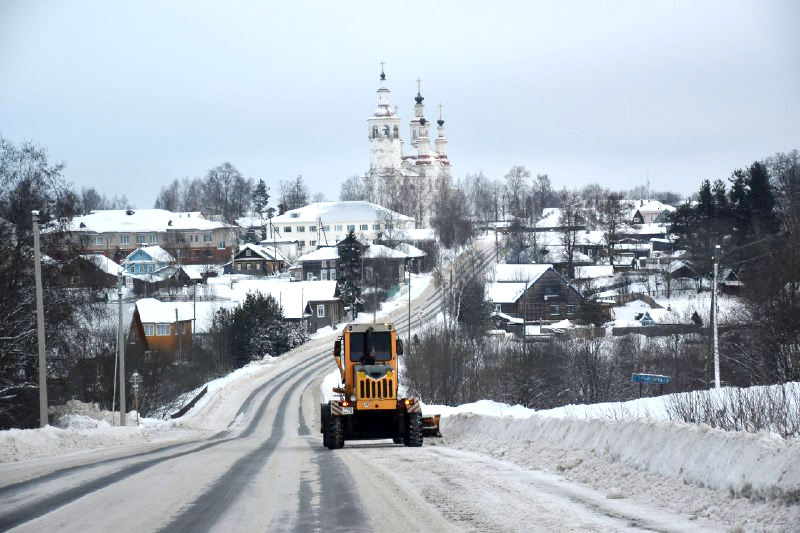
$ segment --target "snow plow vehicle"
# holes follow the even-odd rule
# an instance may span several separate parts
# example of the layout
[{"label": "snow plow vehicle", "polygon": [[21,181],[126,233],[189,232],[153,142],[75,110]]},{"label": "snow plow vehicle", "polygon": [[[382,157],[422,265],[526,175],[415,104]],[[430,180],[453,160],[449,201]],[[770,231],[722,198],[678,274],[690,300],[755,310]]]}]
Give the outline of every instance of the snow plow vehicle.
[{"label": "snow plow vehicle", "polygon": [[423,418],[419,399],[412,397],[398,397],[398,386],[397,357],[403,353],[403,344],[392,324],[347,324],[343,333],[334,343],[333,355],[340,373],[340,386],[333,388],[336,397],[321,405],[321,430],[324,445],[331,450],[343,447],[346,440],[358,440],[391,438],[395,443],[413,447],[423,446],[423,436],[439,436],[439,415]]}]

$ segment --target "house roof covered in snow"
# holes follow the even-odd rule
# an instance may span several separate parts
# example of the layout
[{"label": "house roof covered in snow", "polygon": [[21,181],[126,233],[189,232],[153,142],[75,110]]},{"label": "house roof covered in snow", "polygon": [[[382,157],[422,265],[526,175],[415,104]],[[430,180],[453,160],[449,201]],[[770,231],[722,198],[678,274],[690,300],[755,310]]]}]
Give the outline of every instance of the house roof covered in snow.
[{"label": "house roof covered in snow", "polygon": [[146,209],[134,210],[96,210],[87,215],[72,218],[71,229],[75,231],[92,232],[163,232],[169,230],[196,230],[201,231],[229,227],[230,225],[220,222],[204,219],[201,212],[173,212],[161,209]]},{"label": "house roof covered in snow", "polygon": [[342,202],[321,202],[310,204],[306,206],[288,211],[272,219],[273,223],[285,223],[312,222],[321,219],[324,224],[336,222],[363,221],[391,220],[398,221],[413,221],[414,219],[373,203],[365,201],[344,201]]},{"label": "house roof covered in snow", "polygon": [[310,261],[316,261],[339,260],[339,254],[338,247],[334,246],[324,246],[301,256],[295,260],[299,263]]},{"label": "house roof covered in snow", "polygon": [[575,266],[575,275],[576,279],[595,279],[614,275],[614,270],[612,265],[593,265],[589,266]]},{"label": "house roof covered in snow", "polygon": [[93,264],[104,273],[116,276],[120,273],[126,272],[124,268],[112,260],[101,254],[83,254],[78,257]]},{"label": "house roof covered in snow", "polygon": [[[142,323],[168,323],[175,322],[176,318],[176,308],[178,311],[178,320],[183,321],[192,320],[194,313],[190,302],[163,302],[153,298],[145,298],[136,301],[136,309],[139,313],[140,318]],[[190,305],[180,305],[186,303]]]},{"label": "house roof covered in snow", "polygon": [[378,259],[382,258],[401,259],[406,259],[408,256],[400,250],[394,250],[383,245],[373,244],[365,249],[362,255],[362,259]]},{"label": "house roof covered in snow", "polygon": [[[149,246],[141,246],[133,251],[123,260],[123,264],[125,264],[136,261],[148,261],[147,256],[150,260],[162,263],[171,263],[175,261],[172,255],[159,245],[151,245]],[[147,257],[143,256],[144,253]]]},{"label": "house roof covered in snow", "polygon": [[286,257],[278,250],[271,246],[257,245],[251,243],[247,243],[240,247],[240,253],[248,249],[257,256],[270,261],[287,261]]},{"label": "house roof covered in snow", "polygon": [[540,278],[547,270],[552,269],[552,264],[497,264],[490,275],[494,282],[534,282]]},{"label": "house roof covered in snow", "polygon": [[236,283],[232,297],[239,301],[244,301],[248,292],[259,292],[266,295],[271,295],[282,306],[285,319],[301,319],[304,315],[305,306],[312,301],[329,301],[338,300],[335,295],[336,281],[325,280],[321,281],[301,281],[297,282],[279,281],[243,280]]},{"label": "house roof covered in snow", "polygon": [[423,257],[427,255],[425,252],[414,246],[410,244],[405,243],[401,243],[394,248],[403,253],[407,256],[412,258],[416,258]]},{"label": "house roof covered in snow", "polygon": [[499,304],[504,303],[514,303],[523,295],[527,287],[527,282],[504,282],[502,283],[486,283],[486,290],[487,298],[493,303]]},{"label": "house roof covered in snow", "polygon": [[431,228],[410,228],[406,229],[398,229],[387,232],[391,234],[392,240],[426,241],[435,240],[435,231]]}]

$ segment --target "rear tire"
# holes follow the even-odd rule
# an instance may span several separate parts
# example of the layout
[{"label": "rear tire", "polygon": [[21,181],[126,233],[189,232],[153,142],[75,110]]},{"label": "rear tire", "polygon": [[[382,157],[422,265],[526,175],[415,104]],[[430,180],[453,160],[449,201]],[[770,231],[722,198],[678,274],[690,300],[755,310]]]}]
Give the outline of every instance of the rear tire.
[{"label": "rear tire", "polygon": [[329,416],[328,426],[327,447],[332,450],[343,448],[344,444],[344,423],[341,416]]},{"label": "rear tire", "polygon": [[415,413],[409,413],[407,416],[407,422],[406,433],[404,439],[405,446],[412,447],[421,447],[423,443],[422,414],[417,412]]},{"label": "rear tire", "polygon": [[330,422],[330,404],[323,404],[322,409],[322,428],[323,442],[323,446],[328,447],[329,422]]}]

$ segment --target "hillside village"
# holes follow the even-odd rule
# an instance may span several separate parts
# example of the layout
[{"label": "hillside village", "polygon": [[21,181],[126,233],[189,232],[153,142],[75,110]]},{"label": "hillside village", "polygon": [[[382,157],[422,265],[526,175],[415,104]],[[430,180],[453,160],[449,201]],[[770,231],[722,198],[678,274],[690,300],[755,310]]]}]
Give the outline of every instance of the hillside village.
[{"label": "hillside village", "polygon": [[4,142],[2,156],[9,186],[0,196],[5,316],[0,318],[0,352],[7,407],[0,407],[0,427],[35,424],[36,329],[29,326],[33,310],[33,233],[28,213],[45,205],[40,224],[48,345],[47,373],[54,403],[74,397],[110,406],[117,393],[112,379],[119,351],[144,379],[141,411],[154,413],[194,386],[269,354],[276,356],[349,321],[372,319],[387,300],[396,303],[423,285],[439,292],[440,308],[424,322],[420,314],[405,368],[408,387],[425,399],[463,403],[489,398],[540,408],[579,402],[624,400],[643,392],[629,380],[635,372],[669,376],[667,391],[695,390],[719,381],[718,365],[722,364],[726,383],[743,386],[797,379],[796,346],[796,289],[797,151],[776,155],[732,172],[729,180],[704,180],[692,198],[642,187],[618,192],[596,184],[573,190],[555,190],[548,176],[514,165],[502,179],[491,180],[481,173],[453,178],[441,106],[433,140],[419,82],[409,125],[410,146],[403,148],[398,107],[392,106],[386,72],[381,68],[377,109],[368,118],[369,170],[342,181],[338,202],[311,193],[301,177],[279,182],[273,195],[264,179],[247,179],[228,161],[210,170],[206,176],[164,184],[152,208],[135,208],[122,197],[108,200],[91,188],[74,193],[60,176],[64,164],[49,165],[41,147]]}]

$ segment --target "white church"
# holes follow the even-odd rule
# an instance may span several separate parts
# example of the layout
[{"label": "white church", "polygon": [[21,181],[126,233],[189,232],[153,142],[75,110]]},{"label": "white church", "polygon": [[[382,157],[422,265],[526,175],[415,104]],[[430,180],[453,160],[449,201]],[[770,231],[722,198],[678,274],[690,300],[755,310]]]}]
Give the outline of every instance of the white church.
[{"label": "white church", "polygon": [[[432,193],[439,179],[444,178],[449,182],[451,175],[443,119],[440,105],[435,138],[431,147],[430,130],[431,122],[425,117],[423,99],[420,90],[420,80],[418,80],[418,92],[415,98],[414,115],[409,124],[411,153],[404,154],[400,130],[401,121],[396,108],[392,107],[389,96],[390,92],[386,85],[386,77],[382,65],[378,93],[378,107],[367,121],[370,152],[369,169],[363,179],[376,185],[378,189],[389,179],[399,179],[403,187],[420,188],[426,200]],[[427,209],[421,205],[406,214],[412,215],[420,222],[427,220]],[[387,202],[386,198],[376,198],[381,203]]]}]

